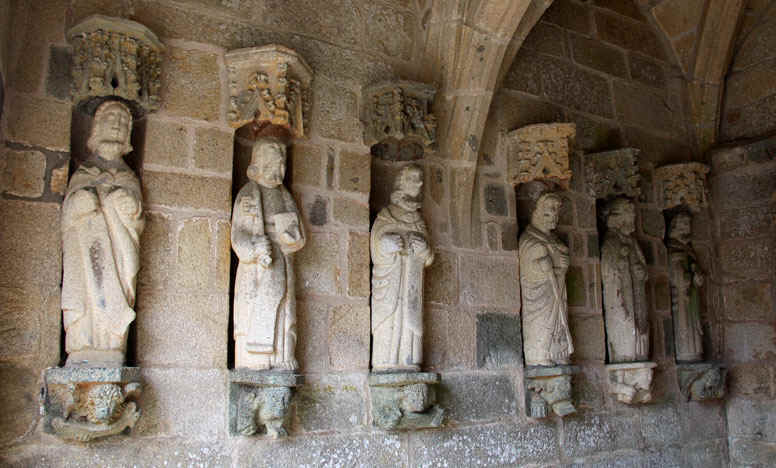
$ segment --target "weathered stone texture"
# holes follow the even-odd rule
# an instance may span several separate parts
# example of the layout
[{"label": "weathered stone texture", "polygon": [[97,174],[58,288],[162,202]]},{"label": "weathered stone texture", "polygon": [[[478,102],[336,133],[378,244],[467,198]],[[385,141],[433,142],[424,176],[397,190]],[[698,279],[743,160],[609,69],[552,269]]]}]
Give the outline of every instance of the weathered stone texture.
[{"label": "weathered stone texture", "polygon": [[349,232],[348,255],[348,295],[352,296],[365,297],[369,296],[370,290],[370,271],[368,259],[369,257],[369,235],[364,233]]},{"label": "weathered stone texture", "polygon": [[518,268],[516,260],[496,257],[464,256],[461,260],[461,270],[467,272],[468,281],[462,282],[461,287],[461,300],[464,304],[473,305],[514,306],[520,302],[519,280],[517,273]]},{"label": "weathered stone texture", "polygon": [[176,122],[162,121],[150,117],[146,125],[145,140],[145,144],[143,150],[144,163],[157,164],[165,166],[180,167],[186,167],[189,159],[190,147],[187,127]]},{"label": "weathered stone texture", "polygon": [[7,444],[23,436],[32,430],[37,420],[38,406],[38,395],[40,390],[38,386],[39,372],[35,370],[10,364],[2,364],[0,368],[0,403],[4,409],[0,414],[0,442]]},{"label": "weathered stone texture", "polygon": [[369,222],[369,208],[366,203],[348,198],[335,198],[333,205],[333,217],[335,221],[351,226],[360,227],[366,227]]},{"label": "weathered stone texture", "polygon": [[177,294],[141,289],[139,293],[136,307],[138,315],[141,319],[137,320],[137,361],[140,366],[147,367],[201,368],[222,368],[226,366],[227,352],[227,345],[229,298],[226,294],[210,295],[199,293]]},{"label": "weathered stone texture", "polygon": [[731,323],[726,326],[725,337],[726,357],[733,362],[762,361],[771,361],[776,358],[776,330],[772,327],[766,327],[758,323]]},{"label": "weathered stone texture", "polygon": [[214,128],[196,128],[194,136],[193,149],[194,165],[198,168],[221,173],[232,171],[233,136],[231,132],[221,130]]},{"label": "weathered stone texture", "polygon": [[142,182],[145,205],[158,205],[182,208],[212,210],[224,212],[229,212],[231,208],[231,179],[215,177],[202,177],[173,173],[149,171],[147,170],[143,172]]},{"label": "weathered stone texture", "polygon": [[502,466],[512,466],[534,462],[551,462],[558,459],[557,442],[557,430],[554,424],[537,423],[521,427],[498,424],[465,429],[440,431],[425,431],[412,434],[410,441],[411,458],[420,466],[454,466],[465,460],[469,465]]},{"label": "weathered stone texture", "polygon": [[517,402],[512,379],[507,374],[501,375],[452,374],[443,376],[442,381],[437,387],[437,395],[440,406],[446,409],[446,418],[451,421],[460,422],[485,421],[502,421],[506,418],[513,417],[517,412]]},{"label": "weathered stone texture", "polygon": [[46,158],[42,152],[33,150],[19,151],[5,148],[0,150],[0,167],[2,176],[0,180],[0,191],[16,196],[30,198],[36,198],[42,195],[45,189],[45,182]]},{"label": "weathered stone texture", "polygon": [[53,45],[50,49],[50,54],[48,62],[48,73],[46,79],[46,93],[60,100],[66,100],[70,97],[71,87],[71,72],[72,60],[70,52],[67,47]]},{"label": "weathered stone texture", "polygon": [[314,82],[312,93],[316,98],[313,103],[310,126],[313,132],[325,137],[348,142],[359,142],[361,138],[361,127],[358,117],[358,107],[355,93],[326,80],[321,79]]},{"label": "weathered stone texture", "polygon": [[343,151],[339,154],[339,171],[338,176],[339,188],[342,190],[360,193],[364,194],[368,194],[370,189],[370,165],[371,159],[368,155]]},{"label": "weathered stone texture", "polygon": [[[167,113],[182,117],[211,121],[220,120],[221,96],[220,68],[218,64],[218,57],[215,53],[192,49],[186,49],[168,46],[162,68],[162,87],[161,94],[162,110]],[[192,100],[193,95],[198,98]]]},{"label": "weathered stone texture", "polygon": [[3,120],[3,131],[8,140],[32,146],[41,146],[49,149],[70,152],[70,132],[71,108],[69,104],[53,100],[22,94],[8,93],[6,107],[14,112],[8,112]]},{"label": "weathered stone texture", "polygon": [[341,274],[341,270],[339,266],[340,252],[338,235],[329,233],[309,233],[306,245],[295,257],[295,261],[297,277],[297,290],[304,294],[316,293],[334,295],[338,294]]},{"label": "weathered stone texture", "polygon": [[594,15],[597,29],[599,35],[603,40],[627,49],[643,53],[649,56],[659,59],[663,59],[664,55],[662,47],[656,34],[648,24],[635,21],[605,12],[601,11],[596,11]]},{"label": "weathered stone texture", "polygon": [[435,255],[434,262],[429,266],[424,275],[424,298],[426,302],[436,303],[448,305],[453,305],[457,303],[458,297],[458,256],[451,252],[446,251],[436,250]]},{"label": "weathered stone texture", "polygon": [[477,366],[481,368],[491,368],[514,367],[522,365],[523,359],[521,352],[522,346],[522,334],[520,318],[516,316],[494,313],[485,313],[477,315],[476,330],[476,342]]},{"label": "weathered stone texture", "polygon": [[24,258],[24,261],[8,261],[0,271],[0,284],[10,286],[24,286],[36,284],[51,286],[59,285],[61,277],[61,244],[59,227],[60,208],[58,204],[3,200],[0,203],[0,217],[3,221],[0,225],[0,257],[8,259]]},{"label": "weathered stone texture", "polygon": [[329,376],[320,381],[309,382],[297,389],[293,401],[295,408],[295,425],[305,432],[337,431],[342,432],[359,428],[365,425],[365,401],[364,396],[359,390],[363,384],[358,378],[346,376]]},{"label": "weathered stone texture", "polygon": [[628,68],[626,64],[624,53],[619,49],[593,39],[574,34],[570,36],[571,38],[572,55],[576,63],[598,70],[613,76],[628,79]]},{"label": "weathered stone texture", "polygon": [[291,158],[291,183],[294,185],[298,184],[316,186],[322,185],[322,153],[320,147],[313,145],[295,144],[288,148]]},{"label": "weathered stone texture", "polygon": [[370,328],[370,309],[365,305],[351,305],[347,304],[330,308],[328,316],[328,345],[329,365],[332,370],[353,369],[365,369],[369,366]]}]

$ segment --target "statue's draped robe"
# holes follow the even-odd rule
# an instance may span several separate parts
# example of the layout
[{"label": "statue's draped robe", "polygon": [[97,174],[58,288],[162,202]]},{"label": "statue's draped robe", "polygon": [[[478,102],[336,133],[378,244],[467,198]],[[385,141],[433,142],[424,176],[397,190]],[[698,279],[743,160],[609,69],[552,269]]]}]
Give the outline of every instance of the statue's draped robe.
[{"label": "statue's draped robe", "polygon": [[[422,359],[423,314],[423,269],[433,262],[433,254],[430,247],[425,252],[409,252],[409,234],[414,233],[428,242],[428,231],[419,211],[407,211],[393,204],[379,212],[371,231],[371,256],[373,264],[372,277],[372,368],[377,369],[418,369]],[[386,233],[399,234],[404,241],[405,250],[397,252],[384,252],[379,242]]]},{"label": "statue's draped robe", "polygon": [[[645,258],[634,238],[623,235],[610,229],[605,236],[601,254],[601,262],[606,330],[610,363],[641,361],[647,360],[649,356],[649,328],[645,286],[647,277]],[[636,269],[640,265],[641,273]]]},{"label": "statue's draped robe", "polygon": [[699,361],[703,359],[702,336],[702,327],[700,319],[700,296],[699,291],[693,280],[694,273],[697,269],[697,262],[694,254],[689,246],[674,240],[670,240],[668,245],[669,253],[671,294],[676,356],[677,361]]},{"label": "statue's draped robe", "polygon": [[[239,259],[235,287],[234,312],[234,334],[236,349],[236,367],[256,369],[266,369],[278,367],[285,369],[295,369],[297,365],[294,356],[297,336],[296,327],[296,304],[294,283],[293,254],[304,246],[305,238],[297,206],[287,189],[282,184],[272,189],[250,180],[239,192],[234,205],[231,236],[232,246]],[[290,214],[296,217],[300,240],[293,242],[285,239],[275,226],[275,215]],[[271,263],[266,267],[261,265],[255,255],[255,244],[258,236],[267,235],[271,242]]]},{"label": "statue's draped robe", "polygon": [[[79,167],[72,176],[63,205],[62,229],[63,233],[63,274],[62,297],[63,320],[66,333],[66,350],[69,354],[68,363],[72,364],[87,360],[93,365],[123,365],[129,324],[135,319],[134,307],[136,291],[136,278],[139,268],[139,238],[144,226],[141,189],[137,177],[123,161],[108,162],[98,158]],[[114,190],[123,190],[136,201],[138,209],[135,213],[125,214],[118,209],[116,199],[108,197]]]},{"label": "statue's draped robe", "polygon": [[[567,293],[565,279],[567,267],[559,268],[561,256],[568,256],[568,248],[553,234],[545,234],[529,224],[519,241],[520,275],[522,302],[524,352],[527,365],[540,365],[565,364],[574,350],[568,324]],[[544,271],[541,266],[541,262],[549,262],[553,266],[552,271]]]}]

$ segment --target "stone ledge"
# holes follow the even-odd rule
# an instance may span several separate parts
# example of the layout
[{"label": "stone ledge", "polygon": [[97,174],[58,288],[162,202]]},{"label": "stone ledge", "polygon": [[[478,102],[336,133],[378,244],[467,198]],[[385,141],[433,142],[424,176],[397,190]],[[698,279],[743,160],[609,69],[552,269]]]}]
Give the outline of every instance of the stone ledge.
[{"label": "stone ledge", "polygon": [[525,367],[524,373],[524,377],[531,378],[552,377],[556,376],[577,374],[580,370],[580,367],[575,365],[559,365],[555,366],[529,366]]},{"label": "stone ledge", "polygon": [[229,382],[239,384],[262,386],[274,386],[293,387],[298,386],[304,383],[304,376],[290,372],[265,371],[261,371],[249,369],[235,369],[229,371]]},{"label": "stone ledge", "polygon": [[64,384],[84,382],[121,382],[140,381],[140,367],[116,367],[112,368],[102,367],[87,368],[83,367],[57,367],[45,369],[44,374],[45,380],[47,384]]},{"label": "stone ledge", "polygon": [[382,373],[371,373],[368,377],[368,382],[370,386],[381,387],[395,387],[422,383],[423,384],[434,384],[438,383],[440,379],[439,374],[423,372],[386,372]]}]

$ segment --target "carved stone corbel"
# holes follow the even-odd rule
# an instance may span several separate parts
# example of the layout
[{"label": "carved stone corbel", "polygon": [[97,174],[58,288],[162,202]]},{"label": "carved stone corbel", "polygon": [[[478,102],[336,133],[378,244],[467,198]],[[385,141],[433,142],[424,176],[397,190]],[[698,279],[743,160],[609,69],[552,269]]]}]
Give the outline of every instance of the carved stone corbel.
[{"label": "carved stone corbel", "polygon": [[551,412],[561,417],[577,412],[572,400],[572,374],[579,372],[579,367],[570,365],[559,365],[554,367],[538,366],[529,366],[525,367],[526,411],[529,418],[545,418],[551,416]]},{"label": "carved stone corbel", "polygon": [[434,404],[436,400],[434,385],[439,382],[439,375],[434,373],[414,372],[393,372],[391,373],[371,373],[368,378],[372,407],[372,413],[373,425],[385,430],[417,429],[438,427],[442,424],[445,410]]},{"label": "carved stone corbel", "polygon": [[502,135],[500,149],[504,151],[508,166],[508,180],[514,185],[525,183],[537,180],[554,182],[566,189],[572,176],[569,164],[569,157],[573,147],[576,133],[576,125],[572,123],[550,123],[525,126]]},{"label": "carved stone corbel", "polygon": [[288,435],[285,423],[294,387],[302,385],[302,376],[290,372],[274,371],[259,371],[247,369],[236,369],[229,372],[229,429],[231,434],[249,436],[260,434],[273,438],[280,438]]},{"label": "carved stone corbel", "polygon": [[623,148],[616,150],[598,153],[586,154],[584,158],[584,168],[587,193],[598,200],[621,195],[634,198],[640,194],[640,176],[638,170],[637,158],[641,151],[634,148]]},{"label": "carved stone corbel", "polygon": [[141,391],[140,376],[140,369],[135,367],[99,368],[74,367],[50,368],[44,371],[44,388],[42,394],[42,409],[45,420],[44,431],[69,441],[86,442],[122,433],[134,426],[140,416],[140,412],[135,403]]},{"label": "carved stone corbel", "polygon": [[654,179],[658,189],[658,204],[663,211],[679,206],[683,206],[695,212],[708,205],[708,196],[706,188],[706,176],[709,172],[709,167],[703,163],[689,162],[691,163],[674,164],[657,168],[654,174]]},{"label": "carved stone corbel", "polygon": [[147,112],[158,109],[160,105],[160,80],[162,55],[165,48],[154,33],[141,24],[130,20],[99,15],[94,15],[85,19],[67,32],[67,37],[73,48],[73,58],[72,75],[73,80],[72,95],[75,103],[97,97],[117,97],[134,102]]},{"label": "carved stone corbel", "polygon": [[608,380],[609,392],[617,397],[618,401],[631,405],[652,402],[652,394],[651,392],[654,369],[658,365],[654,362],[634,362],[632,363],[623,363],[606,365],[606,369],[608,376]]},{"label": "carved stone corbel", "polygon": [[230,103],[227,119],[232,127],[237,128],[252,122],[258,130],[270,125],[281,127],[289,131],[292,137],[304,137],[307,132],[307,123],[310,106],[310,85],[313,78],[312,68],[294,50],[275,44],[263,46],[239,49],[228,52],[225,56],[229,77]]},{"label": "carved stone corbel", "polygon": [[408,143],[414,142],[426,147],[435,146],[437,125],[436,118],[430,109],[437,91],[433,86],[421,83],[405,81],[384,82],[365,88],[362,93],[363,97],[362,120],[364,131],[364,143],[369,146],[385,140],[403,140]]},{"label": "carved stone corbel", "polygon": [[700,401],[720,399],[724,398],[726,391],[726,383],[727,369],[721,364],[710,362],[703,362],[699,363],[683,363],[677,364],[678,380],[681,393],[688,400]]}]

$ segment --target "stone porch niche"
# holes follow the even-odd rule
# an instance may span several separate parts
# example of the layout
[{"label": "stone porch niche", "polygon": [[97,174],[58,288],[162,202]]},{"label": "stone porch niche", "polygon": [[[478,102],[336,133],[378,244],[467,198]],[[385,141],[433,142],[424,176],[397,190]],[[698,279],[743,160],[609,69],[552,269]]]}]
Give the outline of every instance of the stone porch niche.
[{"label": "stone porch niche", "polygon": [[288,189],[293,168],[288,167],[293,139],[305,138],[310,100],[310,86],[313,76],[311,67],[294,51],[278,44],[229,51],[225,56],[230,91],[228,121],[235,128],[232,197],[230,308],[228,421],[230,434],[246,436],[260,435],[276,438],[288,436],[287,421],[295,388],[303,383],[297,359],[299,340],[296,299],[296,279],[294,253],[304,247],[307,236],[298,203]]},{"label": "stone porch niche", "polygon": [[[362,90],[361,118],[365,144],[369,146],[371,155],[370,224],[372,228],[371,248],[372,294],[371,312],[372,348],[371,372],[368,378],[372,425],[383,430],[409,430],[438,427],[443,423],[445,411],[436,404],[436,386],[439,382],[439,374],[421,371],[422,352],[429,347],[422,343],[428,338],[423,331],[423,270],[425,266],[415,257],[406,231],[418,230],[420,226],[415,222],[403,221],[401,216],[393,218],[394,214],[388,208],[398,209],[393,194],[407,189],[399,187],[407,174],[413,173],[419,182],[425,183],[427,176],[415,172],[425,170],[424,157],[426,150],[436,148],[437,123],[431,107],[436,91],[433,86],[407,81],[394,81],[375,84]],[[386,279],[376,280],[375,255],[383,256],[392,254],[382,251],[382,237],[378,241],[376,235],[400,235],[389,231],[395,228],[402,232],[400,284],[390,286],[399,279],[389,275]],[[396,287],[399,304],[388,319],[378,315],[391,309],[382,297],[386,292],[390,295]],[[414,234],[423,235],[431,260],[434,249],[427,227]],[[427,220],[428,213],[423,212],[423,191],[410,204],[416,204],[421,220]],[[419,325],[421,334],[406,331]],[[377,225],[394,226],[384,232]],[[412,208],[405,214],[414,215]],[[400,356],[394,362],[393,354]],[[407,345],[409,339],[415,343]],[[408,346],[413,350],[407,354]],[[413,364],[404,361],[409,358]],[[418,323],[409,325],[414,320]]]},{"label": "stone porch niche", "polygon": [[45,369],[41,394],[44,430],[68,442],[87,442],[128,432],[135,426],[141,414],[137,407],[142,388],[137,355],[137,313],[142,295],[137,278],[140,267],[140,236],[144,229],[147,212],[141,176],[144,166],[146,115],[160,107],[160,69],[165,48],[153,32],[141,24],[123,19],[94,14],[68,30],[66,36],[73,49],[69,80],[65,76],[51,88],[73,103],[70,124],[70,156],[47,154],[47,158],[61,162],[51,173],[51,200],[62,201],[62,228],[63,262],[62,297],[63,337],[60,367]]}]

